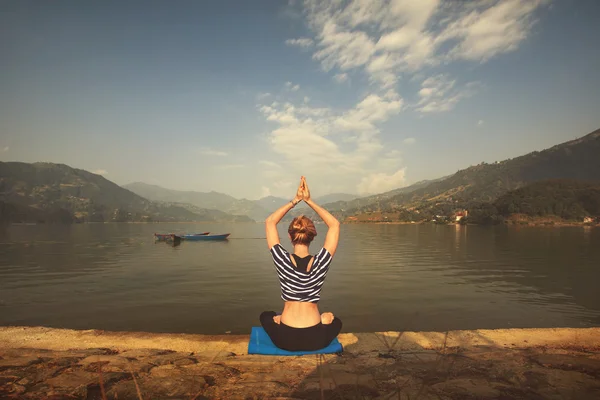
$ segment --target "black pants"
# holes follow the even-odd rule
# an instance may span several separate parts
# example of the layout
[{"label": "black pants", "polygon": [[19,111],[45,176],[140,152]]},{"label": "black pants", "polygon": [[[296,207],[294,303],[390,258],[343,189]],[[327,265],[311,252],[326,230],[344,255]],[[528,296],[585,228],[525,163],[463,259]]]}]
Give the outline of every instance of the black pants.
[{"label": "black pants", "polygon": [[324,324],[320,323],[311,327],[303,328],[296,328],[288,326],[282,323],[278,324],[274,322],[273,317],[277,315],[274,311],[265,311],[260,316],[260,320],[261,324],[275,345],[282,349],[290,351],[307,351],[318,350],[328,346],[331,342],[339,333],[342,327],[342,323],[340,319],[335,317],[331,324]]}]

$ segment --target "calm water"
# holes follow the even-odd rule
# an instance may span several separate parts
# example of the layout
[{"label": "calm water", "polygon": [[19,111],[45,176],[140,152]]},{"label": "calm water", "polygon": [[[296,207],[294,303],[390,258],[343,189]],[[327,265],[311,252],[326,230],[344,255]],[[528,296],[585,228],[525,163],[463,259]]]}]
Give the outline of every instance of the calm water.
[{"label": "calm water", "polygon": [[[12,226],[0,232],[0,325],[37,325],[83,329],[130,330],[160,332],[220,333],[248,333],[252,325],[258,325],[258,314],[264,310],[281,310],[278,283],[260,224],[163,224],[91,224],[70,226]],[[341,241],[322,293],[321,311],[332,311],[344,321],[344,331],[425,330],[524,327],[580,327],[600,325],[600,229],[579,227],[563,228],[527,228],[421,225],[343,225]],[[153,231],[233,233],[227,242],[186,242],[175,248],[152,240]],[[314,253],[323,243],[325,226],[318,225],[319,236],[311,248]]]}]

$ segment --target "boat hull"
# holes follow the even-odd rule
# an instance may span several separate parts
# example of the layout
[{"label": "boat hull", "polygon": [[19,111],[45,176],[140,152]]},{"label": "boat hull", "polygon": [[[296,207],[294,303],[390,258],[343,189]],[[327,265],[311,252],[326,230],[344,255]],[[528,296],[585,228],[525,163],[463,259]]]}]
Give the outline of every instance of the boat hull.
[{"label": "boat hull", "polygon": [[[171,240],[173,235],[174,234],[164,234],[154,233],[154,236],[155,240],[160,241],[164,241]],[[209,233],[210,232],[205,232],[203,233],[192,234],[180,235],[177,236],[199,236],[208,235]]]},{"label": "boat hull", "polygon": [[230,234],[228,233],[229,234],[213,235],[182,235],[182,239],[186,241],[210,241],[227,240],[227,239]]}]

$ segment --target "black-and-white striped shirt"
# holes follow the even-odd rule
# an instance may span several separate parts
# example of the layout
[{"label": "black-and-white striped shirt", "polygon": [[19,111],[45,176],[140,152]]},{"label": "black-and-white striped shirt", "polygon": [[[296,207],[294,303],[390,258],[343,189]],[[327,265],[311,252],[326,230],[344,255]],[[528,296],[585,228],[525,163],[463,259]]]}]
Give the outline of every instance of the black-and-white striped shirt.
[{"label": "black-and-white striped shirt", "polygon": [[279,243],[270,248],[276,270],[279,278],[281,289],[281,298],[285,301],[318,302],[320,298],[320,293],[333,256],[323,247],[314,257],[312,265],[308,272],[302,271],[295,267],[291,260],[290,255]]}]

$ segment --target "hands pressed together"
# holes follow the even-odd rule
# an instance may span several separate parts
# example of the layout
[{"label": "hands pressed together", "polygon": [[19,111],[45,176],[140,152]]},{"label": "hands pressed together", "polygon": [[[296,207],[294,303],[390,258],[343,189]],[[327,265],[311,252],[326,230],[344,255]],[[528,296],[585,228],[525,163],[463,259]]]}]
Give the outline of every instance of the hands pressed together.
[{"label": "hands pressed together", "polygon": [[308,186],[306,182],[306,178],[302,175],[300,182],[295,198],[294,197],[294,202],[298,202],[303,200],[305,201],[309,201],[310,199],[310,192]]}]

